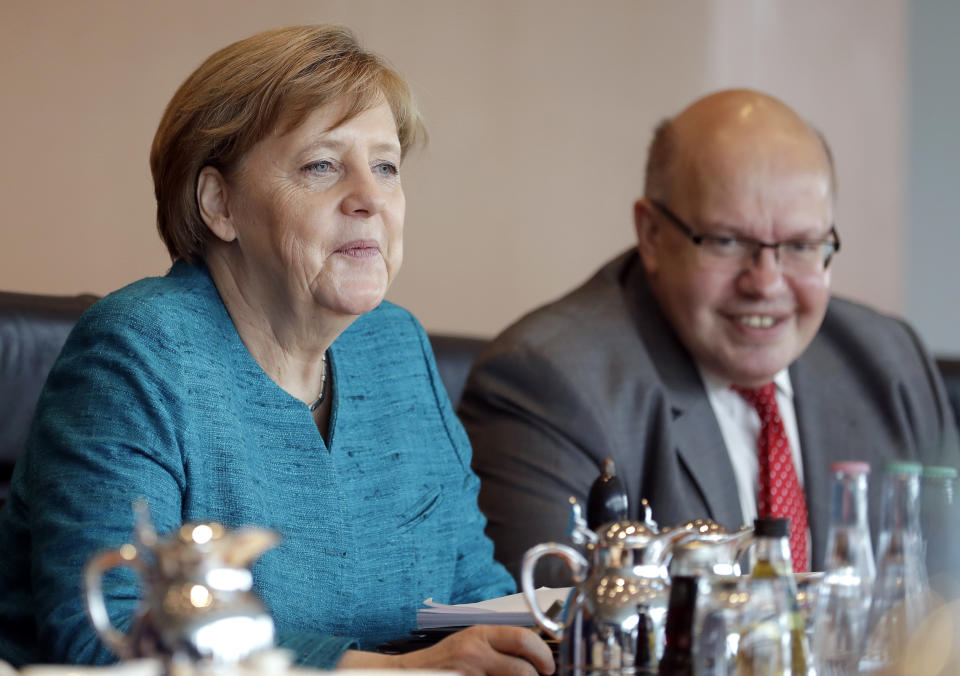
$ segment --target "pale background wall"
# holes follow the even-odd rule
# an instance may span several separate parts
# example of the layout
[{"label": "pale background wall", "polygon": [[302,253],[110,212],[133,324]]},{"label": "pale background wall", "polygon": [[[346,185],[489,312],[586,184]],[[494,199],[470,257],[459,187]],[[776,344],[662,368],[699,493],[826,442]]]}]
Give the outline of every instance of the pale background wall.
[{"label": "pale background wall", "polygon": [[0,201],[5,207],[0,233],[0,289],[55,293],[106,292],[142,276],[162,273],[169,264],[154,229],[154,206],[147,162],[150,141],[166,101],[190,71],[215,49],[256,31],[291,23],[332,22],[350,25],[368,46],[386,56],[409,79],[428,118],[433,140],[426,151],[413,155],[403,169],[408,205],[405,265],[389,297],[415,311],[428,329],[492,335],[521,313],[582,281],[602,262],[631,243],[631,204],[641,190],[645,147],[654,123],[707,91],[733,85],[759,87],[785,99],[827,134],[837,157],[841,187],[838,221],[844,248],[834,271],[835,290],[896,314],[904,311],[904,239],[908,14],[906,0],[729,0],[563,2],[555,0],[408,0],[401,2],[314,0],[168,0],[164,2],[3,0],[0,4],[0,149]]}]

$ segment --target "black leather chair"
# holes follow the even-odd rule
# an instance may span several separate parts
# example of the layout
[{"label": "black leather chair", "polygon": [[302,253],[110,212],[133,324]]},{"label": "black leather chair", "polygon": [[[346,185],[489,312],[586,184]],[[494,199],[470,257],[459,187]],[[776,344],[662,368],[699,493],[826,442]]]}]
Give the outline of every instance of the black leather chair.
[{"label": "black leather chair", "polygon": [[13,466],[24,445],[35,406],[46,377],[69,332],[79,317],[97,299],[94,295],[56,296],[0,292],[0,505],[6,498]]},{"label": "black leather chair", "polygon": [[[14,464],[25,443],[33,411],[47,375],[69,332],[79,317],[98,298],[93,295],[61,296],[0,292],[0,506],[5,501]],[[452,401],[458,403],[471,364],[486,342],[482,339],[439,334],[429,336],[437,358],[438,369]]]},{"label": "black leather chair", "polygon": [[938,358],[937,364],[942,376],[948,398],[956,421],[960,422],[960,359]]}]

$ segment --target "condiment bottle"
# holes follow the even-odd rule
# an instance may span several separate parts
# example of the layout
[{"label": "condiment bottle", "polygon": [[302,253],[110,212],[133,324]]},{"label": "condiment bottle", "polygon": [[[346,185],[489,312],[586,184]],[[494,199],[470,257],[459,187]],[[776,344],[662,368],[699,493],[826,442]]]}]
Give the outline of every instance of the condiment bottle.
[{"label": "condiment bottle", "polygon": [[666,621],[664,654],[659,664],[658,676],[692,676],[694,672],[692,651],[693,639],[694,612],[698,588],[698,576],[674,575],[671,579],[671,589],[668,606]]},{"label": "condiment bottle", "polygon": [[766,517],[756,519],[754,530],[754,564],[751,576],[753,580],[750,603],[760,606],[755,624],[747,629],[742,639],[737,659],[738,673],[802,676],[806,676],[812,665],[802,617],[798,606],[789,543],[789,519]]}]

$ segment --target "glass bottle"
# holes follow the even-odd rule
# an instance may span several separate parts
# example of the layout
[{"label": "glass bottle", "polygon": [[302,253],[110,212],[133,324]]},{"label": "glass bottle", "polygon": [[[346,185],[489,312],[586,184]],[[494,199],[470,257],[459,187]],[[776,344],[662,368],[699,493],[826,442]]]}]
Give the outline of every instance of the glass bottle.
[{"label": "glass bottle", "polygon": [[802,616],[798,606],[789,543],[789,519],[767,517],[755,519],[753,553],[754,563],[751,575],[751,611],[754,621],[742,634],[737,660],[737,673],[757,676],[764,674],[783,676],[805,676],[812,665]]},{"label": "glass bottle", "polygon": [[944,600],[955,600],[960,597],[960,536],[957,531],[960,526],[960,517],[957,490],[958,469],[948,466],[926,466],[923,470],[921,481],[921,506],[920,517],[926,567],[930,585]]},{"label": "glass bottle", "polygon": [[686,575],[673,575],[671,579],[671,589],[666,619],[664,654],[659,664],[658,676],[692,676],[694,672],[692,655],[694,614],[698,590],[698,577]]},{"label": "glass bottle", "polygon": [[820,676],[842,676],[856,674],[869,613],[871,592],[875,577],[875,568],[868,521],[867,500],[867,477],[871,468],[867,462],[846,461],[833,463],[830,469],[832,477],[830,524],[828,532],[824,577],[820,585],[814,614],[812,650]]},{"label": "glass bottle", "polygon": [[918,627],[926,611],[927,589],[920,531],[919,504],[921,464],[895,461],[885,467],[882,496],[882,522],[876,557],[877,573],[873,589],[863,656],[860,663],[861,673],[885,673],[900,670],[911,631]]}]

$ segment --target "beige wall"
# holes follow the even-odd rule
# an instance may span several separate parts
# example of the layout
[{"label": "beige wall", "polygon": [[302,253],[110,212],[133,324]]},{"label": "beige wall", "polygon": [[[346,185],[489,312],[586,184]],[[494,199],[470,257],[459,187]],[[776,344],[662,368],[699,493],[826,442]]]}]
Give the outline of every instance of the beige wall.
[{"label": "beige wall", "polygon": [[4,213],[0,234],[0,289],[55,293],[106,292],[142,276],[162,273],[169,264],[153,228],[154,208],[146,156],[155,126],[173,90],[208,53],[251,32],[295,22],[337,22],[352,26],[368,46],[388,57],[411,81],[429,121],[432,139],[426,151],[413,155],[403,170],[408,202],[405,266],[390,297],[413,310],[429,329],[490,335],[521,313],[575,285],[631,241],[631,203],[640,192],[645,145],[654,122],[706,91],[729,85],[756,86],[780,95],[827,132],[837,156],[842,191],[838,219],[845,246],[834,275],[835,289],[889,311],[900,311],[904,294],[899,244],[902,239],[905,61],[904,0],[672,2],[636,1],[561,2],[553,0],[408,0],[404,2],[293,0],[268,4],[254,0],[166,0],[162,2],[3,0],[0,4],[0,82],[2,86],[0,192]]}]

